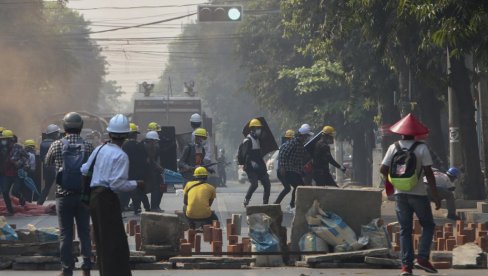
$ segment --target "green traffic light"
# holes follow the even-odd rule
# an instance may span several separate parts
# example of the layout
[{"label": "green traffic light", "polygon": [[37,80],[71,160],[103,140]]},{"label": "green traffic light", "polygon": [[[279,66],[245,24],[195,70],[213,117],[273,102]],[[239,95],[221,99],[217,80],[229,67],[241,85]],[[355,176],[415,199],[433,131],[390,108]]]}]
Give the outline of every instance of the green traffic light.
[{"label": "green traffic light", "polygon": [[239,9],[235,8],[230,8],[228,11],[228,15],[229,19],[233,20],[236,21],[234,20],[239,20],[241,16],[241,11],[240,13]]}]

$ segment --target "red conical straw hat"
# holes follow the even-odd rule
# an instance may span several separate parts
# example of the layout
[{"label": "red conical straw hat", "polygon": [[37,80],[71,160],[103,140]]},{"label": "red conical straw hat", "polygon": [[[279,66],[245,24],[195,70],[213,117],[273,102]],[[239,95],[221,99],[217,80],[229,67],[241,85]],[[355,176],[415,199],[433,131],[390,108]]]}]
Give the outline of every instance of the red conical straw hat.
[{"label": "red conical straw hat", "polygon": [[410,113],[409,114],[396,123],[392,126],[390,127],[390,131],[397,134],[404,135],[414,136],[423,135],[429,133],[429,129],[418,120],[415,116]]}]

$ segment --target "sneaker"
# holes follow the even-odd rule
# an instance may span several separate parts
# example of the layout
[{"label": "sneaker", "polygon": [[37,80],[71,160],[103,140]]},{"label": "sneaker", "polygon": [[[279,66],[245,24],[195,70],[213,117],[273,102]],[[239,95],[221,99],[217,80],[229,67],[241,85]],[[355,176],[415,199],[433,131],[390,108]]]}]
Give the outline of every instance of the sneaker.
[{"label": "sneaker", "polygon": [[417,260],[414,265],[415,267],[419,269],[423,269],[425,271],[429,273],[438,273],[437,269],[435,269],[431,263],[427,260],[422,260],[424,259],[417,258]]},{"label": "sneaker", "polygon": [[413,275],[412,272],[412,271],[411,267],[407,266],[402,266],[401,272],[400,275],[402,276],[406,276]]}]

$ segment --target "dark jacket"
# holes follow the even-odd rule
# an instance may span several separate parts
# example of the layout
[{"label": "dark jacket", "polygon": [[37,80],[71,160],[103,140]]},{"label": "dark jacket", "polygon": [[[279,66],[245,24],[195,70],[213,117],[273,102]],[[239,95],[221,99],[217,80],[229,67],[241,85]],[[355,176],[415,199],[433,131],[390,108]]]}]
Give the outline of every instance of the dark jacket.
[{"label": "dark jacket", "polygon": [[[244,165],[244,170],[247,172],[253,172],[259,175],[262,175],[267,174],[267,169],[262,156],[261,149],[253,149],[253,145],[250,136],[243,141],[242,149],[242,153],[244,157],[245,162]],[[252,162],[254,162],[258,165],[257,169],[252,167]]]},{"label": "dark jacket", "polygon": [[148,163],[146,151],[143,143],[135,140],[128,140],[123,144],[122,148],[129,158],[129,167],[128,180],[143,180],[145,176],[146,172],[148,168]]},{"label": "dark jacket", "polygon": [[[179,160],[178,165],[180,172],[186,180],[187,179],[192,179],[193,173],[193,171],[197,164],[196,163],[196,148],[194,144],[190,143],[185,146],[185,147]],[[202,149],[202,162],[205,155],[205,150],[203,146]]]},{"label": "dark jacket", "polygon": [[313,164],[314,170],[318,170],[329,171],[329,164],[331,164],[335,167],[338,168],[342,167],[335,161],[331,154],[330,147],[326,142],[324,139],[320,139],[316,144],[314,148],[313,155]]}]

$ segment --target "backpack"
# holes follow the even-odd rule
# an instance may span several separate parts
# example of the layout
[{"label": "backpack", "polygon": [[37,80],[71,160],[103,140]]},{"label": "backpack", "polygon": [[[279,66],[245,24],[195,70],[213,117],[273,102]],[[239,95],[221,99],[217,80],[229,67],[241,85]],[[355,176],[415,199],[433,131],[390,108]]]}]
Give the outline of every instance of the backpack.
[{"label": "backpack", "polygon": [[388,179],[393,186],[398,190],[403,191],[409,191],[413,189],[418,182],[422,169],[417,173],[417,158],[414,152],[417,146],[424,143],[416,142],[408,149],[401,148],[399,142],[396,142],[395,145],[397,151],[393,156],[389,170]]},{"label": "backpack", "polygon": [[244,145],[249,139],[250,138],[245,138],[241,144],[239,145],[238,150],[237,159],[238,165],[245,165],[245,156],[243,151],[244,149]]},{"label": "backpack", "polygon": [[86,150],[85,145],[82,138],[79,138],[75,144],[70,144],[67,139],[64,138],[60,140],[63,143],[62,150],[63,167],[62,171],[58,174],[57,179],[57,183],[63,188],[67,190],[81,191],[82,187],[82,175],[80,170],[82,165],[86,160]]}]

